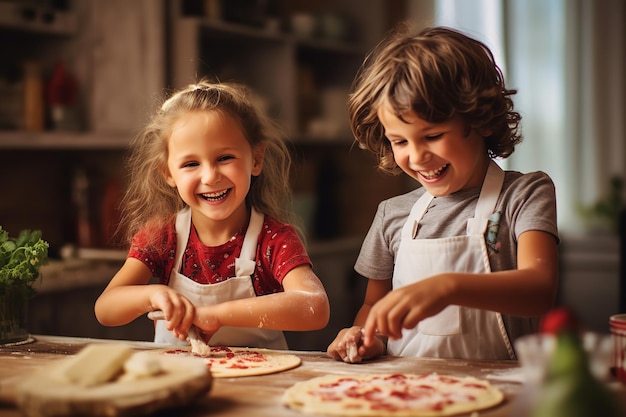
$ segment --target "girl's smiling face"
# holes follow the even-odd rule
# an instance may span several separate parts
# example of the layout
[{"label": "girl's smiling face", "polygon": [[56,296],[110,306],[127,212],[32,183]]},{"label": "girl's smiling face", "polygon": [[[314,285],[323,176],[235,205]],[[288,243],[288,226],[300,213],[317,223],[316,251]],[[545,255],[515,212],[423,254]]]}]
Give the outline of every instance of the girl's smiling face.
[{"label": "girl's smiling face", "polygon": [[395,162],[405,173],[422,184],[429,193],[437,197],[446,196],[461,190],[482,185],[489,162],[484,138],[473,129],[466,136],[465,125],[461,119],[457,117],[442,123],[431,123],[424,120],[411,111],[398,118],[389,103],[385,101],[378,110],[378,117],[385,130],[385,134],[391,145]]},{"label": "girl's smiling face", "polygon": [[244,202],[251,186],[251,177],[260,175],[264,155],[261,149],[253,150],[238,123],[230,116],[214,111],[198,111],[182,115],[173,126],[168,142],[168,171],[166,178],[169,185],[176,188],[184,202],[191,207],[194,223],[204,220],[225,222],[236,229],[247,221],[247,210]]}]

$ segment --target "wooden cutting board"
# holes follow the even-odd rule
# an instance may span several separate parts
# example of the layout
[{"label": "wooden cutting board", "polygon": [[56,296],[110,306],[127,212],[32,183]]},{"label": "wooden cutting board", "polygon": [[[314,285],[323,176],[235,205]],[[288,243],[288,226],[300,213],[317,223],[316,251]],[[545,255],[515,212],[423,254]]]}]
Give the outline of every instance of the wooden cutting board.
[{"label": "wooden cutting board", "polygon": [[125,381],[121,380],[90,387],[84,387],[74,384],[60,382],[54,375],[55,368],[60,364],[52,365],[27,376],[16,384],[14,394],[15,403],[25,417],[43,417],[79,415],[116,417],[146,415],[165,408],[184,406],[206,395],[212,387],[212,378],[209,369],[198,361],[164,357],[160,359],[163,372],[149,377]]}]

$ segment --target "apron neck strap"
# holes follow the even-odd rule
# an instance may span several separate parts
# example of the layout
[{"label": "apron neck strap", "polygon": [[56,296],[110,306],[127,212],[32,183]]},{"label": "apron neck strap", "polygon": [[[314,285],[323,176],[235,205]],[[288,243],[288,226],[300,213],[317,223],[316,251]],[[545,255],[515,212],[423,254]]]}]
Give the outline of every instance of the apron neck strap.
[{"label": "apron neck strap", "polygon": [[189,237],[191,222],[191,211],[190,207],[187,207],[177,213],[175,225],[176,236],[177,238],[175,261],[173,271],[180,271],[182,263],[182,255],[187,244]]},{"label": "apron neck strap", "polygon": [[489,217],[493,214],[501,191],[504,180],[504,171],[499,167],[495,161],[491,160],[484,180],[476,207],[474,218],[469,219],[467,225],[467,234],[483,234],[487,227]]},{"label": "apron neck strap", "polygon": [[428,191],[424,191],[422,195],[413,206],[410,212],[408,219],[403,228],[402,233],[404,238],[415,239],[417,235],[419,224],[423,216],[427,210],[434,197]]},{"label": "apron neck strap", "polygon": [[247,228],[241,250],[240,257],[235,259],[235,271],[237,277],[244,276],[251,276],[254,272],[258,237],[262,229],[264,217],[264,215],[256,211],[252,206],[249,224]]}]

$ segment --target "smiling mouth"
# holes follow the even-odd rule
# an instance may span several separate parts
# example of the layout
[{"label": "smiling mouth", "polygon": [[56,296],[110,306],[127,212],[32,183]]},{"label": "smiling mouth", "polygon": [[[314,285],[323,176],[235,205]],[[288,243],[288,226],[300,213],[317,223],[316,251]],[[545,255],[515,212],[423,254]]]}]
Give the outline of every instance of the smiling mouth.
[{"label": "smiling mouth", "polygon": [[227,189],[218,192],[201,194],[202,197],[206,200],[212,202],[216,202],[224,199],[229,193],[231,189]]},{"label": "smiling mouth", "polygon": [[418,171],[418,174],[427,180],[433,180],[438,178],[446,171],[450,164],[446,164],[441,167],[435,170],[423,171]]}]

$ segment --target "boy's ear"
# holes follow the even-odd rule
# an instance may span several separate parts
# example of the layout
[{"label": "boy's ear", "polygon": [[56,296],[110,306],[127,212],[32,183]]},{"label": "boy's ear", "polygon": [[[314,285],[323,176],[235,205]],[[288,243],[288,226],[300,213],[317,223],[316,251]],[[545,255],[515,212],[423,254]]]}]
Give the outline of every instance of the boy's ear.
[{"label": "boy's ear", "polygon": [[479,134],[482,138],[487,138],[491,136],[493,132],[491,129],[489,129],[483,128],[485,129],[481,129],[477,130]]},{"label": "boy's ear", "polygon": [[252,172],[252,176],[257,176],[261,174],[264,159],[265,147],[264,145],[258,145],[253,151],[253,159]]}]

